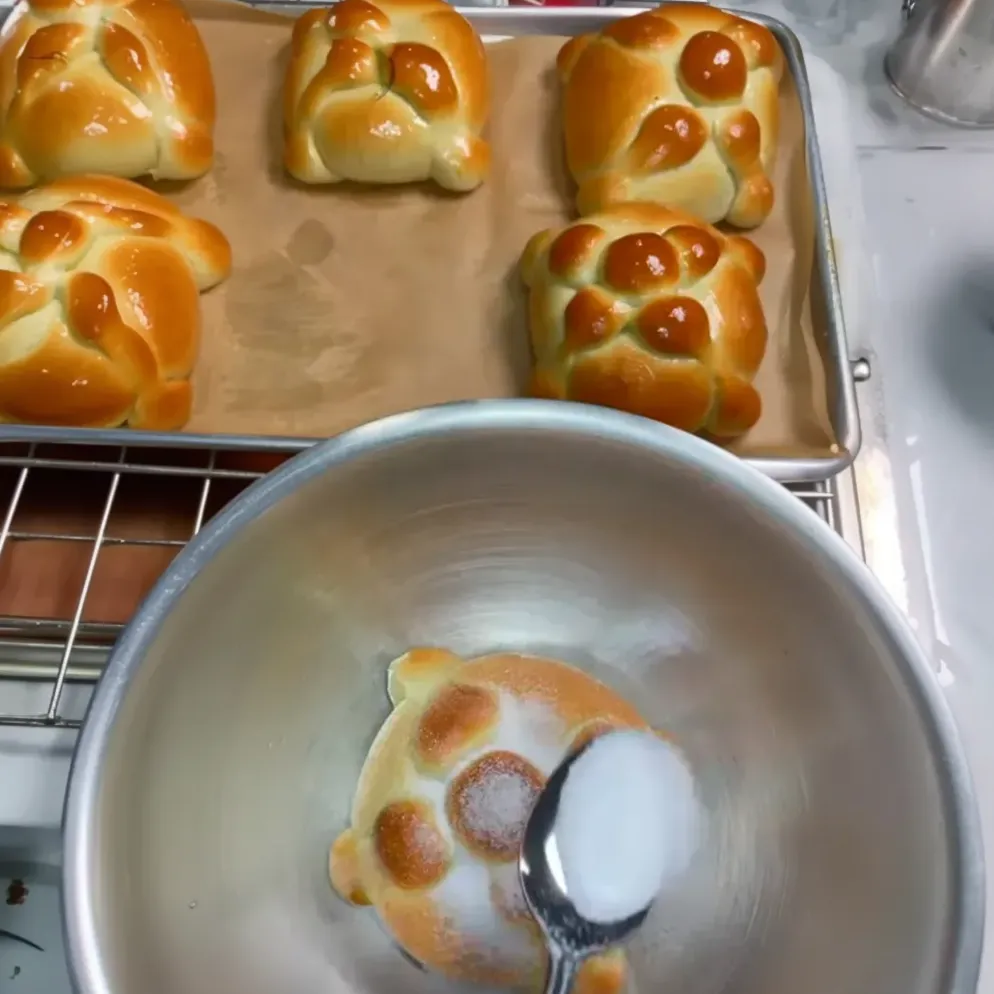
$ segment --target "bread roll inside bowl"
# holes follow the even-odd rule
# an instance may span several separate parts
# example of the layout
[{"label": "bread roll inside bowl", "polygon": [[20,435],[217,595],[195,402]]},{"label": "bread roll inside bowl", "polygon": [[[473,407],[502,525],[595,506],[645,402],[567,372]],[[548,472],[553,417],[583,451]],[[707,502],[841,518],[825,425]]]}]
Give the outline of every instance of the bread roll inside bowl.
[{"label": "bread roll inside bowl", "polygon": [[55,177],[83,173],[99,173],[134,179],[146,175],[159,179],[184,180],[202,176],[212,165],[215,92],[210,64],[200,33],[179,0],[18,0],[0,32],[0,187],[21,188]]},{"label": "bread roll inside bowl", "polygon": [[156,430],[179,429],[189,418],[192,401],[190,381],[200,337],[200,293],[225,279],[231,268],[231,247],[222,233],[206,221],[187,217],[167,199],[133,182],[107,176],[76,176],[55,181],[20,195],[0,199],[0,421],[88,427],[128,426]]},{"label": "bread roll inside bowl", "polygon": [[[96,692],[75,756],[65,814],[64,895],[68,959],[79,994],[433,994],[489,988],[421,969],[402,954],[374,911],[343,901],[328,882],[328,850],[353,823],[354,803],[368,796],[377,810],[408,799],[380,828],[391,877],[359,876],[370,900],[397,896],[392,880],[434,881],[451,850],[433,845],[419,862],[402,858],[409,829],[451,823],[451,814],[420,787],[465,748],[470,766],[488,752],[515,752],[542,774],[542,753],[504,745],[505,698],[472,671],[476,657],[511,653],[560,660],[602,683],[654,728],[664,729],[686,758],[700,803],[702,835],[687,870],[626,949],[629,991],[967,994],[977,983],[985,890],[976,809],[962,750],[935,678],[902,617],[853,553],[807,506],[718,447],[662,425],[590,406],[535,401],[464,403],[400,415],[316,445],[246,491],[180,554],[117,645]],[[420,721],[453,683],[467,688],[447,732],[420,740],[414,796],[393,795],[415,781],[413,751],[379,766],[389,790],[355,788],[383,722]],[[415,646],[443,646],[460,657],[451,672],[393,687],[394,711],[384,690],[388,664]],[[490,839],[476,851],[473,866],[496,867]],[[411,891],[413,904],[428,908],[429,884]],[[425,940],[440,938],[426,917]]]},{"label": "bread roll inside bowl", "polygon": [[[448,977],[513,989],[540,989],[547,961],[542,934],[527,908],[518,881],[518,859],[527,818],[546,780],[568,752],[609,728],[646,728],[635,707],[581,671],[548,659],[502,653],[466,661],[443,649],[416,649],[396,659],[389,668],[389,693],[394,709],[377,735],[360,775],[350,825],[331,847],[330,874],[337,892],[355,904],[372,904],[389,931],[410,956]],[[619,950],[589,959],[577,980],[577,994],[616,994],[623,988],[627,969]]]}]

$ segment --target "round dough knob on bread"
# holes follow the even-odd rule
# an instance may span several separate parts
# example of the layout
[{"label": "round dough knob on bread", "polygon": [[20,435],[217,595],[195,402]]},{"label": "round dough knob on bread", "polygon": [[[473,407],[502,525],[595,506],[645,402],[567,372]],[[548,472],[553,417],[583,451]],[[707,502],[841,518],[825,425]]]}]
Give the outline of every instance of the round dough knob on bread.
[{"label": "round dough knob on bread", "polygon": [[342,0],[330,8],[307,11],[294,25],[291,55],[284,84],[284,163],[290,175],[307,184],[327,184],[345,180],[381,184],[433,180],[450,191],[471,191],[483,181],[489,169],[490,151],[481,135],[489,113],[488,71],[483,43],[468,20],[442,0]]},{"label": "round dough knob on bread", "polygon": [[212,165],[215,93],[210,63],[199,31],[178,0],[18,0],[0,33],[0,187],[21,188],[61,176],[96,173],[128,178],[191,179],[206,173]]},{"label": "round dough knob on bread", "polygon": [[[545,942],[521,895],[517,865],[522,836],[533,805],[548,776],[571,748],[613,728],[646,728],[639,713],[600,682],[572,667],[548,659],[502,654],[465,661],[445,650],[415,649],[390,665],[388,688],[394,708],[377,735],[360,773],[350,825],[332,845],[329,866],[332,883],[342,897],[354,904],[371,904],[396,941],[414,958],[449,977],[529,992],[540,989],[546,966]],[[628,972],[622,951],[592,958],[583,968],[577,994],[619,994]]]},{"label": "round dough knob on bread", "polygon": [[772,33],[764,26],[702,3],[671,3],[611,23],[598,33],[574,37],[562,48],[557,61],[564,92],[563,119],[567,164],[578,185],[577,206],[580,214],[594,213],[616,202],[649,201],[684,210],[712,224],[724,220],[740,228],[755,228],[769,215],[775,199],[771,176],[776,154],[779,120],[778,89],[784,58]]},{"label": "round dough knob on bread", "polygon": [[426,709],[419,723],[414,749],[415,760],[421,769],[431,774],[444,774],[470,750],[485,743],[499,719],[499,703],[496,694],[488,688],[469,685],[452,684],[439,693]]},{"label": "round dough knob on bread", "polygon": [[446,812],[449,823],[459,842],[468,850],[483,860],[495,862],[513,862],[518,858],[528,817],[545,783],[545,777],[538,769],[517,753],[504,750],[493,750],[485,753],[462,770],[449,784],[446,801]]},{"label": "round dough knob on bread", "polygon": [[184,216],[169,200],[131,181],[105,176],[66,177],[0,202],[0,421],[88,427],[130,427],[164,431],[181,427],[190,415],[192,397],[189,379],[196,359],[200,330],[200,293],[222,281],[231,269],[231,249],[223,234],[210,223]]},{"label": "round dough knob on bread", "polygon": [[522,274],[529,291],[529,322],[534,361],[533,392],[542,397],[609,406],[720,439],[732,439],[748,431],[761,417],[761,399],[752,382],[766,353],[767,329],[758,289],[766,262],[759,248],[742,236],[727,235],[685,213],[647,202],[611,206],[564,228],[543,231],[531,239],[522,257]]},{"label": "round dough knob on bread", "polygon": [[383,807],[377,817],[373,827],[374,842],[378,858],[384,870],[398,887],[409,890],[428,887],[438,882],[446,873],[450,860],[449,846],[436,823],[432,810],[425,802],[418,800],[396,800]]}]

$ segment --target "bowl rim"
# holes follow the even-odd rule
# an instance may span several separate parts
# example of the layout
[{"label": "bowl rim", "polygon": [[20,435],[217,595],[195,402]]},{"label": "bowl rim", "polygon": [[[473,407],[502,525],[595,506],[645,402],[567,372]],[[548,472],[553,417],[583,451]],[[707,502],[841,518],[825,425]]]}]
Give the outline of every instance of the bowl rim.
[{"label": "bowl rim", "polygon": [[936,763],[951,833],[951,948],[942,972],[946,987],[933,994],[976,994],[982,955],[985,913],[985,872],[979,810],[969,766],[952,713],[925,655],[906,620],[874,575],[843,539],[787,489],[723,449],[677,429],[615,411],[576,404],[539,400],[487,400],[457,402],[388,416],[315,444],[251,485],[199,532],[175,559],[145,599],[118,640],[94,693],[72,760],[63,817],[63,921],[68,968],[78,994],[116,994],[103,967],[103,954],[94,910],[91,854],[98,834],[95,815],[99,801],[103,757],[130,684],[162,624],[194,577],[240,530],[312,478],[363,454],[426,439],[469,433],[519,431],[536,433],[559,432],[637,447],[650,456],[681,464],[747,501],[768,518],[784,525],[828,566],[874,617],[896,660]]}]

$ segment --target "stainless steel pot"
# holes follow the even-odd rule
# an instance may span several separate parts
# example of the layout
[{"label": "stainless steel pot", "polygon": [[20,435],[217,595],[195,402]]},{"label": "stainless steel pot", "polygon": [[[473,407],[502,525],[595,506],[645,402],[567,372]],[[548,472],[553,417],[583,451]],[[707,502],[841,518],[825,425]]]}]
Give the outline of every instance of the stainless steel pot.
[{"label": "stainless steel pot", "polygon": [[634,992],[761,994],[970,994],[976,985],[983,922],[983,874],[977,816],[963,755],[933,676],[901,617],[843,542],[784,490],[711,445],[641,420],[572,405],[504,402],[458,405],[397,416],[316,447],[248,490],[179,557],[122,638],[99,688],[74,762],[65,823],[65,905],[69,959],[81,994],[387,994],[455,990],[402,958],[369,915],[335,898],[326,880],[327,846],[346,821],[351,791],[372,735],[387,711],[384,665],[412,644],[443,644],[467,655],[502,648],[536,651],[573,661],[616,686],[684,744],[708,815],[707,837],[679,899],[657,908],[633,949]]},{"label": "stainless steel pot", "polygon": [[904,22],[900,33],[886,54],[884,62],[885,73],[894,90],[916,109],[947,124],[973,128],[994,128],[994,2],[990,0],[902,0]]}]

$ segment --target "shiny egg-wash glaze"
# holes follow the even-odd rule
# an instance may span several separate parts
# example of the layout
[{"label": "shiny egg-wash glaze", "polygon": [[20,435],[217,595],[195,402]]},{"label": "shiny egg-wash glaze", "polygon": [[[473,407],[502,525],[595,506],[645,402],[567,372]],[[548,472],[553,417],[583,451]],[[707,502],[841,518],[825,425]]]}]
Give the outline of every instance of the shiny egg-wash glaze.
[{"label": "shiny egg-wash glaze", "polygon": [[607,406],[727,441],[744,434],[760,419],[762,399],[752,383],[766,352],[767,326],[758,290],[766,265],[762,251],[745,237],[725,234],[686,213],[652,203],[615,204],[562,229],[540,232],[529,241],[520,264],[529,293],[529,323],[535,366],[532,389],[537,396]]},{"label": "shiny egg-wash glaze", "polygon": [[649,201],[688,211],[710,224],[723,220],[742,228],[756,227],[769,215],[775,194],[770,179],[778,138],[778,86],[785,63],[775,36],[764,26],[701,3],[674,3],[608,24],[598,33],[571,38],[559,54],[558,67],[564,90],[563,116],[567,163],[578,185],[577,208],[582,216],[616,202]]},{"label": "shiny egg-wash glaze", "polygon": [[173,430],[184,426],[192,406],[191,375],[196,358],[200,332],[200,293],[226,278],[231,268],[231,247],[222,233],[209,222],[185,216],[173,203],[142,185],[117,177],[91,175],[62,178],[17,195],[0,196],[0,319],[3,323],[4,358],[0,363],[0,421],[29,421],[52,425],[106,427],[128,424],[138,429]]},{"label": "shiny egg-wash glaze", "polygon": [[204,175],[212,166],[215,95],[211,66],[199,31],[181,3],[171,0],[19,0],[5,21],[0,40],[0,188],[23,188],[47,179],[81,173],[96,173],[133,178],[148,175],[156,179],[185,180]]},{"label": "shiny egg-wash glaze", "polygon": [[294,24],[292,49],[284,85],[284,163],[290,175],[305,183],[322,184],[351,180],[366,183],[403,183],[432,179],[447,190],[471,191],[486,178],[490,162],[489,146],[481,136],[490,108],[488,71],[483,42],[468,20],[442,0],[344,0],[325,9],[310,9]]}]

